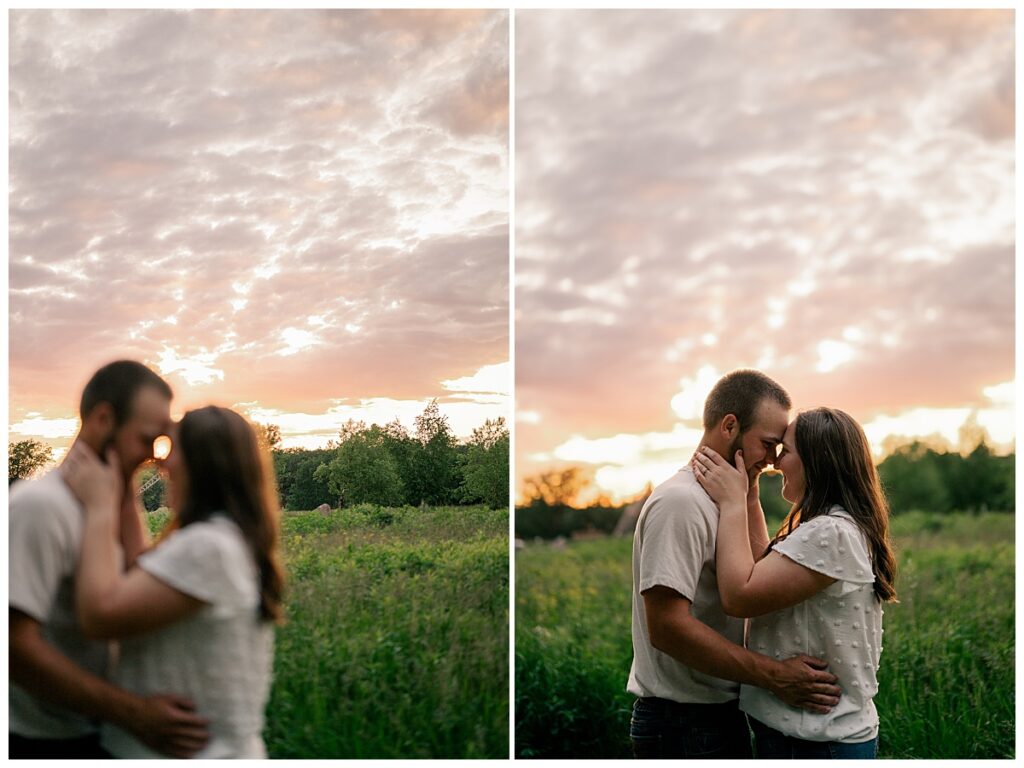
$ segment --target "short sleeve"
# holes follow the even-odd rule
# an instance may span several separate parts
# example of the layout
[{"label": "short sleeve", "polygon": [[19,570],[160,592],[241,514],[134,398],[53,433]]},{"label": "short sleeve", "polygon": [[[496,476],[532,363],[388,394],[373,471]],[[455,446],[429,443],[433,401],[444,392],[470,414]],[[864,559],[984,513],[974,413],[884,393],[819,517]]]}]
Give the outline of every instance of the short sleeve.
[{"label": "short sleeve", "polygon": [[655,586],[667,586],[693,602],[697,591],[697,586],[711,540],[711,532],[704,515],[690,493],[682,490],[652,498],[643,515],[639,570],[640,578],[639,589],[641,593]]},{"label": "short sleeve", "polygon": [[73,574],[78,555],[74,532],[62,515],[58,503],[49,497],[38,484],[13,489],[9,499],[9,607],[22,611],[41,623],[45,623],[51,612],[63,579]]},{"label": "short sleeve", "polygon": [[796,530],[785,539],[774,546],[775,550],[801,565],[840,581],[856,584],[871,584],[875,579],[864,535],[853,520],[843,516],[829,514],[820,516],[798,526]]},{"label": "short sleeve", "polygon": [[254,568],[244,540],[232,523],[204,521],[194,523],[173,532],[154,548],[142,554],[138,560],[139,567],[160,581],[181,592],[208,604],[226,608],[250,607],[258,596]]}]

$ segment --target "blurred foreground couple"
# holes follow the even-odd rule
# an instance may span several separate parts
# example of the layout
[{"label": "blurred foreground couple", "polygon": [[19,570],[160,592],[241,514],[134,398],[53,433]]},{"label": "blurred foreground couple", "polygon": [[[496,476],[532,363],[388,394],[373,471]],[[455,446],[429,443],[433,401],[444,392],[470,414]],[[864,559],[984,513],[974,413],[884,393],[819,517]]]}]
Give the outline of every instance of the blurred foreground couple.
[{"label": "blurred foreground couple", "polygon": [[[170,419],[171,388],[157,374],[136,361],[116,361],[95,372],[81,396],[81,429],[62,464],[37,480],[16,482],[10,489],[9,649],[10,655],[9,745],[11,758],[193,757],[266,757],[262,733],[273,655],[273,624],[282,616],[283,577],[277,554],[279,512],[270,464],[251,425],[232,410],[211,406],[188,412],[177,424]],[[173,446],[163,463],[174,520],[155,546],[149,543],[132,475],[142,463],[153,458],[154,442],[169,437]]]},{"label": "blurred foreground couple", "polygon": [[[873,702],[882,647],[882,603],[894,601],[895,560],[888,535],[888,508],[863,430],[846,412],[825,408],[802,411],[790,422],[791,398],[777,383],[756,370],[737,370],[718,381],[704,404],[702,441],[689,465],[654,490],[640,513],[633,542],[632,634],[634,655],[627,687],[635,696],[630,734],[636,758],[778,758],[873,759],[877,753],[879,718]],[[782,494],[793,506],[777,534],[770,541],[758,493],[758,474],[770,464],[784,475]]]}]

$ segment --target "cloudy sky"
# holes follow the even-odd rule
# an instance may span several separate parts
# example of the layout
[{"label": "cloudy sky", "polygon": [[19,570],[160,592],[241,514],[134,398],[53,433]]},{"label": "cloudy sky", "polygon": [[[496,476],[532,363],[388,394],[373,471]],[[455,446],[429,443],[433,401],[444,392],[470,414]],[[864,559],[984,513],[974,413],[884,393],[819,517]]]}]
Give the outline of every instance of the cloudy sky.
[{"label": "cloudy sky", "polygon": [[887,435],[940,435],[955,445],[963,422],[981,425],[1006,450],[1013,440],[1014,210],[1014,36],[1012,11],[678,12],[519,11],[516,15],[516,449],[518,478],[558,464],[578,464],[593,469],[603,490],[625,497],[675,472],[699,442],[702,399],[719,375],[738,367],[759,367],[788,388],[798,408],[830,404],[860,419],[880,456]]},{"label": "cloudy sky", "polygon": [[210,402],[238,406],[256,420],[280,424],[286,445],[322,445],[348,417],[383,423],[398,415],[407,425],[436,396],[459,434],[509,410],[508,289],[508,14],[503,11],[341,11],[13,11],[10,18],[10,439],[42,438],[59,449],[75,431],[77,397],[93,369],[118,356],[141,359],[166,375],[176,392],[175,411]]}]

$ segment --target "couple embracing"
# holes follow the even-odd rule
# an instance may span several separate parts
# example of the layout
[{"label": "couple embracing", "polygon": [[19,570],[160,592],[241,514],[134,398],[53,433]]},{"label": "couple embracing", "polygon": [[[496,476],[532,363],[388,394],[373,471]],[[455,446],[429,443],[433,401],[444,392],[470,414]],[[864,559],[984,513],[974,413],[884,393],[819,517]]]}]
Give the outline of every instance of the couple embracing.
[{"label": "couple embracing", "polygon": [[[17,482],[10,490],[9,648],[10,652],[9,749],[11,758],[266,757],[261,731],[271,676],[274,622],[282,616],[283,578],[277,555],[278,508],[269,458],[259,446],[254,428],[234,411],[213,406],[192,410],[175,424],[170,417],[171,388],[156,373],[135,361],[116,361],[95,372],[80,398],[81,429],[61,466],[37,480]],[[150,545],[132,475],[143,462],[152,459],[156,440],[169,437],[172,447],[163,462],[173,516],[167,533]]]},{"label": "couple embracing", "polygon": [[[776,758],[872,759],[877,755],[878,717],[873,701],[882,646],[882,604],[894,600],[895,561],[888,534],[888,509],[863,429],[844,412],[824,407],[801,412],[790,422],[791,399],[779,385],[760,372],[739,369],[717,382],[704,405],[702,441],[690,464],[655,489],[643,507],[634,535],[632,633],[634,656],[627,688],[635,697],[630,734],[636,758]],[[784,475],[783,497],[794,505],[776,535],[770,540],[758,494],[758,474],[770,464]]]}]

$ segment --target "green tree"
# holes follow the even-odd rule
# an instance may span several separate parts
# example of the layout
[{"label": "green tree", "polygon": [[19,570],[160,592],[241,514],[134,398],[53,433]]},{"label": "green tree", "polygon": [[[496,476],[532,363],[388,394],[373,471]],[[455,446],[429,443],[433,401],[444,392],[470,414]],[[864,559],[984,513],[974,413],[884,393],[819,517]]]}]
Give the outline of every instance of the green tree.
[{"label": "green tree", "polygon": [[517,507],[515,517],[516,536],[550,538],[569,535],[579,520],[579,497],[592,483],[592,476],[587,470],[576,466],[550,470],[526,478],[523,483],[523,495],[527,502],[525,506]]},{"label": "green tree", "polygon": [[1002,510],[1006,511],[1014,509],[1013,496],[1012,458],[1008,464],[1005,457],[996,457],[983,438],[966,457],[956,456],[960,467],[952,481],[950,491],[955,500],[954,507],[959,510],[970,511]]},{"label": "green tree", "polygon": [[456,501],[461,477],[455,438],[451,430],[447,417],[442,415],[435,399],[428,404],[423,413],[415,418],[415,439],[419,443],[418,450],[414,453],[409,480],[412,487],[408,498],[415,503],[424,503],[432,505],[444,505]]},{"label": "green tree", "polygon": [[591,484],[592,479],[588,473],[580,467],[573,467],[550,470],[525,478],[523,482],[523,495],[529,506],[565,507],[576,506],[581,492]]},{"label": "green tree", "polygon": [[403,478],[403,483],[405,490],[404,503],[412,505],[419,505],[420,497],[413,498],[417,491],[414,480],[415,466],[415,457],[421,449],[417,440],[411,436],[401,422],[396,418],[382,428],[382,439],[389,452],[394,460],[399,476]]},{"label": "green tree", "polygon": [[509,431],[502,416],[495,420],[487,420],[484,425],[474,430],[462,460],[463,485],[462,490],[462,500],[470,503],[481,502],[495,509],[507,507],[509,499]]},{"label": "green tree", "polygon": [[330,491],[339,501],[339,506],[348,504],[371,503],[386,506],[402,505],[404,498],[404,486],[395,461],[384,442],[382,429],[376,424],[360,432],[350,431],[336,450],[332,460],[316,469],[313,475],[315,480],[326,482]]},{"label": "green tree", "polygon": [[331,461],[337,449],[319,449],[309,450],[293,448],[273,452],[281,507],[290,510],[311,510],[324,503],[329,503],[337,499],[337,494],[331,491],[326,479],[315,477],[315,470]]},{"label": "green tree", "polygon": [[30,439],[9,444],[9,485],[17,480],[29,478],[48,463],[52,458],[52,449],[39,441]]},{"label": "green tree", "polygon": [[167,504],[166,491],[166,484],[158,469],[153,466],[143,468],[139,475],[138,486],[142,490],[142,503],[147,512],[152,512]]},{"label": "green tree", "polygon": [[766,520],[769,536],[774,536],[778,526],[791,509],[792,504],[784,499],[781,494],[783,479],[781,472],[771,471],[763,473],[759,476],[759,496]]},{"label": "green tree", "polygon": [[281,435],[279,426],[275,424],[264,424],[256,423],[254,426],[256,430],[258,440],[261,446],[268,451],[273,451],[278,450],[281,442]]},{"label": "green tree", "polygon": [[900,448],[886,458],[878,467],[880,478],[892,511],[896,513],[915,509],[930,512],[949,512],[953,505],[947,483],[950,479],[948,472],[943,472],[942,455],[916,441]]}]

